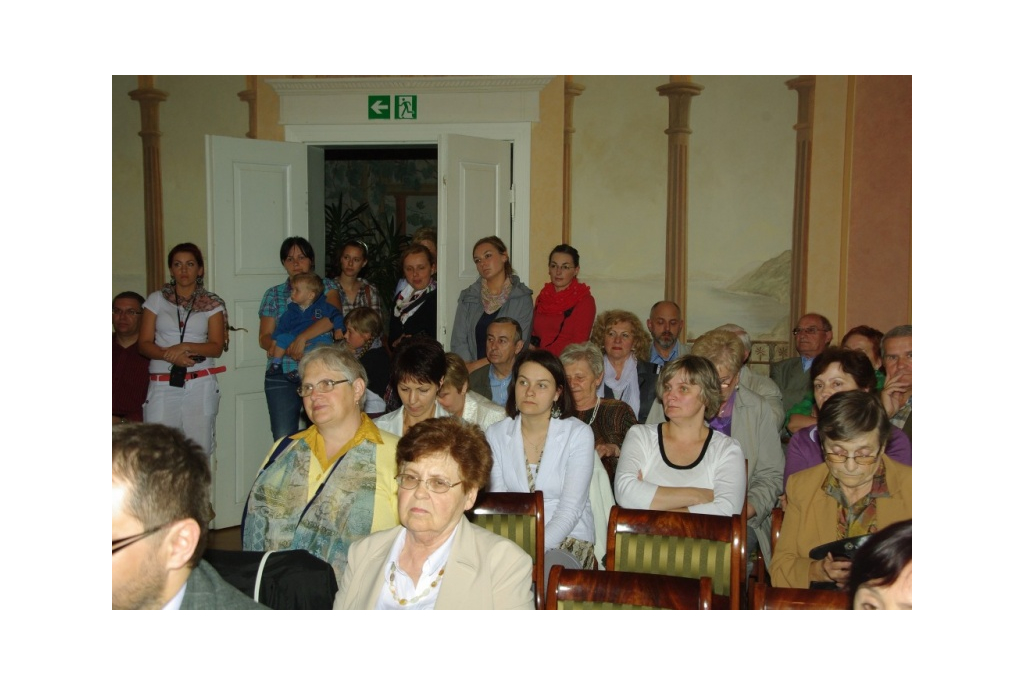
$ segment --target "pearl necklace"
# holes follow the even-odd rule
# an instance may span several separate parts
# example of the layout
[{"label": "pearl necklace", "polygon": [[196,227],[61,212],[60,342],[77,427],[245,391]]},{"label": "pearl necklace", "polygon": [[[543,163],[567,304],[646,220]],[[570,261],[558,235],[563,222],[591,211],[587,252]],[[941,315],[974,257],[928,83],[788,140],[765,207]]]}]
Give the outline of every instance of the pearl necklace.
[{"label": "pearl necklace", "polygon": [[410,599],[399,598],[397,594],[397,590],[395,582],[397,567],[396,563],[392,561],[389,574],[389,588],[392,595],[399,605],[403,606],[408,605],[415,604],[426,596],[439,585],[443,578],[447,564],[441,567],[436,576],[429,586],[416,596]]}]

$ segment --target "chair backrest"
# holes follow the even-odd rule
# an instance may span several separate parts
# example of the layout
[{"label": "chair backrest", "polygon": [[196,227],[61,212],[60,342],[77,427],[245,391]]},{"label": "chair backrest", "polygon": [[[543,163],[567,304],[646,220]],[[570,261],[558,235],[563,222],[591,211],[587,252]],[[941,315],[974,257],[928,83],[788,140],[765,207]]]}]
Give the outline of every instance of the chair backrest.
[{"label": "chair backrest", "polygon": [[642,573],[567,569],[558,564],[552,568],[548,583],[546,609],[710,609],[712,601],[712,580],[707,576],[696,579]]},{"label": "chair backrest", "polygon": [[531,493],[482,493],[478,495],[476,503],[467,516],[475,524],[498,535],[508,538],[520,546],[533,559],[533,578],[537,608],[542,608],[544,582],[544,509],[543,492],[538,491]]},{"label": "chair backrest", "polygon": [[849,596],[845,592],[829,590],[816,590],[792,588],[778,588],[769,586],[763,583],[756,583],[753,587],[749,609],[756,610],[845,610],[849,608]]},{"label": "chair backrest", "polygon": [[609,517],[606,567],[610,570],[670,575],[697,579],[704,576],[711,577],[715,596],[724,600],[715,602],[716,607],[726,605],[731,609],[740,609],[741,580],[746,571],[745,545],[746,524],[740,515],[722,516],[676,512],[626,509],[614,506]]}]

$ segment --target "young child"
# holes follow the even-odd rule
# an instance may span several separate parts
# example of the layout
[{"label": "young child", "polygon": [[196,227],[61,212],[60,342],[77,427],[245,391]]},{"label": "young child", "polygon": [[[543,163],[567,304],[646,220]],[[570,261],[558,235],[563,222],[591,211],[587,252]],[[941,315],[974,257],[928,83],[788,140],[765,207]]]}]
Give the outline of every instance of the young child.
[{"label": "young child", "polygon": [[[301,273],[291,277],[289,281],[291,288],[290,298],[292,302],[288,305],[287,310],[280,318],[273,334],[274,346],[272,350],[273,360],[267,371],[267,375],[279,373],[285,351],[296,337],[321,318],[330,318],[335,328],[345,329],[344,321],[340,312],[326,301],[323,282],[316,273]],[[333,329],[306,342],[306,349],[333,343]]]},{"label": "young child", "polygon": [[385,395],[390,377],[390,359],[382,339],[384,330],[382,317],[377,310],[367,307],[356,307],[345,318],[346,331],[344,336],[348,346],[363,365],[367,373],[368,387],[375,393],[382,397]]}]

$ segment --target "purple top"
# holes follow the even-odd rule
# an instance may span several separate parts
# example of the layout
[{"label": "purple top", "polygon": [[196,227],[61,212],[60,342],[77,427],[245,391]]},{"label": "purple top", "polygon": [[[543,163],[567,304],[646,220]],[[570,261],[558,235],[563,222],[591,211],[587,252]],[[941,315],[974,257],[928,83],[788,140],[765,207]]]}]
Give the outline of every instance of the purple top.
[{"label": "purple top", "polygon": [[[786,461],[783,487],[785,488],[789,477],[796,472],[821,464],[823,460],[818,440],[818,429],[816,425],[804,428],[795,433],[790,440],[786,452]],[[911,441],[901,429],[894,426],[891,429],[890,437],[884,453],[893,460],[909,467],[911,466]]]}]

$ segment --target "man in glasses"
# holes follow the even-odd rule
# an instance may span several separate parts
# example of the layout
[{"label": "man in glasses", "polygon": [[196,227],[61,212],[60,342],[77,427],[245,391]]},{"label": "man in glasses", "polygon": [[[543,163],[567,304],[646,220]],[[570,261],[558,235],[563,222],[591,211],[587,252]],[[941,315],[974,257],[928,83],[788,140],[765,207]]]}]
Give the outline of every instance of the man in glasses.
[{"label": "man in glasses", "polygon": [[119,294],[112,300],[113,328],[112,397],[113,403],[112,424],[143,421],[142,406],[146,399],[149,381],[149,361],[140,354],[137,345],[142,316],[142,306],[145,300],[139,293],[128,291]]},{"label": "man in glasses", "polygon": [[254,609],[265,608],[224,581],[202,557],[206,545],[208,525],[213,513],[209,498],[211,477],[206,455],[200,447],[177,430],[160,424],[129,423],[113,426],[112,465],[112,609]]},{"label": "man in glasses", "polygon": [[809,370],[812,362],[830,343],[833,337],[831,324],[828,319],[818,313],[807,313],[801,317],[792,332],[798,356],[771,364],[769,375],[783,393],[782,406],[787,411],[803,398],[810,388]]}]

